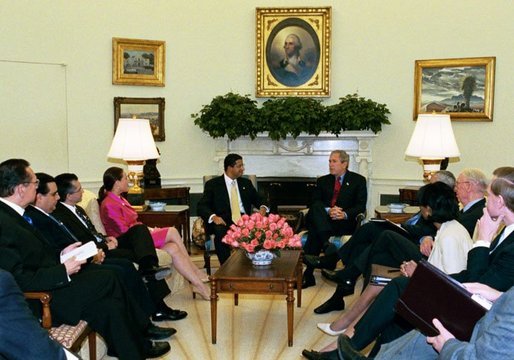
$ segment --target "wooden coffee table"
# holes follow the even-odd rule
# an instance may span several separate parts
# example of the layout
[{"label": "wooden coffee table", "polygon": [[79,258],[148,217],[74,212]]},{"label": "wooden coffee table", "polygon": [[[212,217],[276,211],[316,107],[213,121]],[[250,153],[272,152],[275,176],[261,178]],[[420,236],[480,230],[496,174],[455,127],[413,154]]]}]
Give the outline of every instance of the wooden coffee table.
[{"label": "wooden coffee table", "polygon": [[294,318],[293,305],[295,299],[293,295],[295,283],[297,290],[297,306],[301,308],[302,263],[300,250],[282,250],[281,257],[274,259],[272,264],[268,266],[253,266],[251,262],[242,251],[235,251],[211,278],[211,322],[212,344],[216,344],[217,336],[217,307],[218,293],[234,293],[234,302],[237,307],[238,304],[238,294],[286,294],[287,311],[288,347],[293,346],[293,322]]}]

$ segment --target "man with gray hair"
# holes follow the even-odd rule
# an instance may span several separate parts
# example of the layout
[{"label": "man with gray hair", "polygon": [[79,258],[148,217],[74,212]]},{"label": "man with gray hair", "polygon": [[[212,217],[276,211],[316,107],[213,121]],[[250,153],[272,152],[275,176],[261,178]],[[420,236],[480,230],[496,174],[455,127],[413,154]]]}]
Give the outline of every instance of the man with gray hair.
[{"label": "man with gray hair", "polygon": [[484,195],[487,189],[488,182],[486,176],[481,170],[474,168],[466,168],[458,175],[455,187],[455,191],[458,199],[462,205],[461,213],[458,220],[468,231],[472,237],[477,221],[482,215],[482,211],[486,203]]}]

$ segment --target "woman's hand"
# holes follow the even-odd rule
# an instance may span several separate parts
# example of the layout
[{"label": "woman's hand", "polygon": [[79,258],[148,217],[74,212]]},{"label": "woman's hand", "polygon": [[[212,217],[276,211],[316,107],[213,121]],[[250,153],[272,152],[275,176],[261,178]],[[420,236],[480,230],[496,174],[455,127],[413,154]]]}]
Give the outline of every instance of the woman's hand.
[{"label": "woman's hand", "polygon": [[407,277],[411,277],[415,270],[417,266],[417,264],[415,261],[411,260],[407,262],[403,262],[401,266],[400,265],[400,270],[403,275]]},{"label": "woman's hand", "polygon": [[420,251],[424,256],[429,257],[430,254],[432,250],[434,242],[433,238],[430,236],[426,236],[422,238],[420,245]]}]

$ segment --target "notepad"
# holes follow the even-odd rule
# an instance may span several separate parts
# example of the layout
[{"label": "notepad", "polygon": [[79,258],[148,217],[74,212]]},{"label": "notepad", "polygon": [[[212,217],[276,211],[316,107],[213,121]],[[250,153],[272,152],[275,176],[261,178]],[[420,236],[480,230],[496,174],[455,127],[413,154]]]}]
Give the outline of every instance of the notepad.
[{"label": "notepad", "polygon": [[61,263],[63,263],[69,259],[73,257],[74,257],[79,261],[88,259],[90,257],[94,256],[98,253],[98,249],[93,241],[91,241],[66,253],[61,256]]}]

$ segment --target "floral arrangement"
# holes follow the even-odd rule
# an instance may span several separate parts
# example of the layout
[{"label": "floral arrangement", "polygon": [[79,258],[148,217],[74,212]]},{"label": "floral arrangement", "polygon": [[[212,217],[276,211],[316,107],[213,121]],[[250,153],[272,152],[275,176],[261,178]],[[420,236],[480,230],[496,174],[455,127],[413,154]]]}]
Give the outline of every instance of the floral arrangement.
[{"label": "floral arrangement", "polygon": [[283,217],[275,214],[271,214],[267,217],[263,216],[259,213],[254,213],[250,216],[246,214],[238,220],[236,224],[231,225],[222,241],[223,242],[235,248],[242,248],[248,253],[254,253],[260,250],[268,250],[278,255],[281,249],[296,249],[301,248],[301,241],[299,235],[295,235],[292,229]]}]

